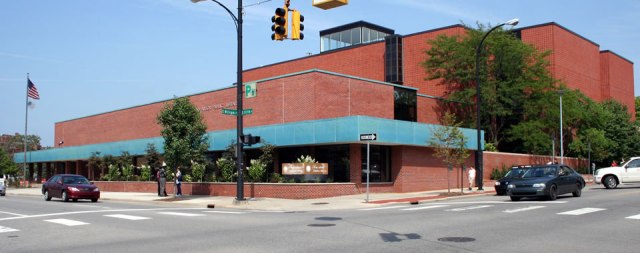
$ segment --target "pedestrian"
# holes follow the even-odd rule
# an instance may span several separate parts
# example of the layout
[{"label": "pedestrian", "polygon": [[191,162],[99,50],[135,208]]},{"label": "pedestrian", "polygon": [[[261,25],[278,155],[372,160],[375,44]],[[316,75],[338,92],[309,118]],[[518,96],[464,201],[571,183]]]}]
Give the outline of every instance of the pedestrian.
[{"label": "pedestrian", "polygon": [[468,174],[469,188],[467,188],[471,191],[474,184],[476,173],[476,172],[473,166],[470,166],[468,170]]},{"label": "pedestrian", "polygon": [[157,168],[156,166],[155,180],[156,178],[157,186],[157,192],[158,196],[161,196],[160,185],[160,168]]},{"label": "pedestrian", "polygon": [[166,163],[163,163],[163,166],[160,168],[159,173],[159,177],[160,195],[163,196],[168,196],[166,192],[166,173],[165,171]]},{"label": "pedestrian", "polygon": [[182,174],[179,168],[176,169],[176,175],[175,173],[176,179],[176,187],[177,189],[176,196],[182,196],[181,186],[182,178]]},{"label": "pedestrian", "polygon": [[618,165],[617,161],[615,159],[611,164],[612,167],[617,167]]}]

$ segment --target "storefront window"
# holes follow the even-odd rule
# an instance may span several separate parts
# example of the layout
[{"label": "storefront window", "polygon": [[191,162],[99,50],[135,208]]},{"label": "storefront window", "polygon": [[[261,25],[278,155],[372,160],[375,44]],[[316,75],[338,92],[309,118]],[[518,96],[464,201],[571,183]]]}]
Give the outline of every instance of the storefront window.
[{"label": "storefront window", "polygon": [[[390,147],[386,146],[382,146],[370,145],[370,155],[369,153],[370,168],[371,172],[369,176],[369,182],[392,182],[391,174]],[[364,184],[367,180],[367,145],[362,145],[362,181]]]}]

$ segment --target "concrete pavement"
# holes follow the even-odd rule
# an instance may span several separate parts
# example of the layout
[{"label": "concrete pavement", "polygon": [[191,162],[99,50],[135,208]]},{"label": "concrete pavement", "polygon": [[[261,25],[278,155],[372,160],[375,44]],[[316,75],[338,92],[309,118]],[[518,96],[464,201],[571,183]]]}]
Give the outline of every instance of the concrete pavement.
[{"label": "concrete pavement", "polygon": [[[229,208],[253,210],[276,211],[302,211],[371,208],[378,207],[393,203],[404,203],[433,201],[450,198],[462,198],[470,196],[487,195],[495,195],[493,187],[484,186],[485,191],[472,191],[464,190],[464,195],[458,195],[448,196],[446,189],[442,190],[434,191],[403,193],[369,193],[369,202],[366,202],[366,194],[362,194],[342,196],[327,198],[296,200],[288,199],[266,198],[249,198],[245,201],[236,201],[235,197],[215,196],[185,196],[177,197],[173,196],[163,197],[158,197],[157,193],[123,192],[101,192],[101,200],[107,200],[164,204],[183,206],[219,208]],[[7,189],[7,196],[16,195],[21,195],[42,196],[40,185],[35,185],[30,188],[11,188]],[[460,193],[460,189],[451,189],[452,194]]]}]

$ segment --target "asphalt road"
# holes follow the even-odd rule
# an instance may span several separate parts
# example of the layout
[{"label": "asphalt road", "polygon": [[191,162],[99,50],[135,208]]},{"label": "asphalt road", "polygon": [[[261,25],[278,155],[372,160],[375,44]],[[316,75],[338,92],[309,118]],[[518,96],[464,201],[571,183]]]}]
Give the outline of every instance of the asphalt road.
[{"label": "asphalt road", "polygon": [[39,198],[28,196],[0,197],[0,252],[250,252],[638,252],[640,247],[640,187],[625,187],[607,191],[601,186],[593,186],[584,190],[582,197],[576,198],[566,195],[555,201],[542,201],[531,199],[515,202],[504,196],[484,196],[424,203],[418,205],[394,204],[376,208],[344,210],[294,212],[267,212],[256,210],[181,208],[174,205],[124,203],[105,201],[94,203],[86,201],[64,203],[58,200],[46,202]]}]

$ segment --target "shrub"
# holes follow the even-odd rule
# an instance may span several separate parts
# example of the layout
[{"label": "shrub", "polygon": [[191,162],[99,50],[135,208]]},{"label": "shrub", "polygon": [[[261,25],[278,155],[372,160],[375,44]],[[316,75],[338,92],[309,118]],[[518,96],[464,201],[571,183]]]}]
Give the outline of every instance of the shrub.
[{"label": "shrub", "polygon": [[192,166],[192,168],[191,175],[195,182],[202,182],[203,179],[205,174],[206,166],[205,164],[195,163]]},{"label": "shrub", "polygon": [[270,176],[269,182],[274,183],[283,183],[285,179],[284,178],[283,176],[278,173],[272,173]]},{"label": "shrub", "polygon": [[122,177],[123,177],[125,181],[129,181],[133,175],[133,165],[129,164],[125,165],[123,165],[122,170]]},{"label": "shrub", "polygon": [[264,177],[266,173],[266,165],[262,163],[258,160],[250,160],[250,165],[248,169],[249,178],[250,178],[252,182],[262,182]]},{"label": "shrub", "polygon": [[308,155],[302,155],[301,157],[297,158],[296,162],[299,163],[317,163],[317,161],[315,159]]},{"label": "shrub", "polygon": [[235,169],[235,162],[224,158],[221,158],[216,161],[216,165],[217,165],[221,173],[221,180],[224,182],[232,182],[236,172]]},{"label": "shrub", "polygon": [[490,178],[493,180],[497,180],[503,178],[509,171],[512,166],[510,166],[508,167],[503,164],[501,169],[495,168],[493,168],[492,173],[491,171]]},{"label": "shrub", "polygon": [[121,177],[120,170],[116,165],[112,164],[111,163],[108,167],[108,172],[105,178],[108,181],[116,181],[120,180],[120,175]]},{"label": "shrub", "polygon": [[148,165],[142,165],[141,168],[141,172],[140,179],[144,181],[151,180],[151,167]]}]

